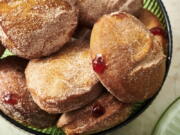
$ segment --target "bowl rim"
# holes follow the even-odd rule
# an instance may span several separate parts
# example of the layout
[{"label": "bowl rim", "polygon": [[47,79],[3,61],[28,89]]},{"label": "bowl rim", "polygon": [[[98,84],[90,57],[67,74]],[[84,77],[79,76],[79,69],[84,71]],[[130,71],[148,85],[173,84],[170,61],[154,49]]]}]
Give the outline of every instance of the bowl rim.
[{"label": "bowl rim", "polygon": [[[172,59],[173,49],[173,39],[171,25],[168,14],[164,5],[162,1],[163,0],[157,0],[158,3],[163,13],[165,20],[165,22],[167,26],[168,48],[166,66],[166,71],[163,82],[159,90],[156,95],[155,95],[151,98],[146,101],[144,105],[140,108],[140,110],[135,113],[127,119],[127,120],[120,124],[112,128],[99,133],[96,133],[96,135],[105,135],[107,133],[111,133],[111,132],[120,128],[121,128],[137,118],[139,116],[150,106],[155,98],[156,98],[160,91],[167,77],[170,67]],[[28,132],[32,134],[39,135],[50,135],[48,134],[33,130],[34,129],[29,128],[24,125],[19,123],[13,119],[9,117],[1,111],[0,110],[0,115],[6,120],[12,124],[16,127],[18,127],[18,128]]]}]

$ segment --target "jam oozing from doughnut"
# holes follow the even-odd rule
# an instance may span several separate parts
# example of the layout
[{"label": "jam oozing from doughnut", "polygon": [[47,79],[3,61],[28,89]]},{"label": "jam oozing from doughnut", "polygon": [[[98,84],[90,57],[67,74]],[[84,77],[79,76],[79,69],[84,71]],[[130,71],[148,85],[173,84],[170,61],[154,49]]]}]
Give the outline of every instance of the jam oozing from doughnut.
[{"label": "jam oozing from doughnut", "polygon": [[151,29],[150,28],[150,32],[154,35],[159,35],[165,37],[165,33],[164,29],[163,29],[159,27],[155,27]]},{"label": "jam oozing from doughnut", "polygon": [[95,60],[94,58],[92,62],[93,68],[93,70],[97,73],[103,73],[105,71],[106,67],[105,61],[104,60],[102,56],[103,55],[98,54],[97,56],[96,54]]},{"label": "jam oozing from doughnut", "polygon": [[7,93],[9,94],[5,94],[3,97],[3,101],[7,104],[16,105],[18,103],[19,97],[17,94]]},{"label": "jam oozing from doughnut", "polygon": [[101,116],[105,113],[105,111],[104,107],[103,107],[99,104],[95,104],[92,108],[92,116],[96,118],[97,118]]}]

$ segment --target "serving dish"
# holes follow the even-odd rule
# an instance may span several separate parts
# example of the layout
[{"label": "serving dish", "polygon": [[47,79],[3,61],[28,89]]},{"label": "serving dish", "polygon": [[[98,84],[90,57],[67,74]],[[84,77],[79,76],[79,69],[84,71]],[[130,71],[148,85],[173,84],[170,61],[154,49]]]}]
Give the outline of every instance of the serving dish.
[{"label": "serving dish", "polygon": [[[163,4],[161,0],[144,0],[144,7],[152,12],[159,18],[163,25],[167,30],[168,47],[167,54],[166,73],[164,78],[164,82],[167,76],[171,62],[172,54],[172,34],[171,27],[168,15]],[[16,126],[24,130],[34,134],[41,135],[59,135],[64,134],[62,131],[54,127],[46,129],[40,130],[42,129],[37,129],[29,127],[27,127],[21,124],[10,118],[1,112],[0,113],[5,119],[9,121]],[[147,109],[149,105],[150,105],[157,95],[158,93],[150,99],[146,100],[145,102],[136,104],[134,108],[134,112],[126,121],[111,129],[103,132],[99,133],[101,135],[112,132],[112,131],[122,127],[123,126],[124,126],[137,117],[146,109]],[[6,52],[3,57],[5,57],[10,54],[6,51]],[[163,84],[162,85],[163,87]]]}]

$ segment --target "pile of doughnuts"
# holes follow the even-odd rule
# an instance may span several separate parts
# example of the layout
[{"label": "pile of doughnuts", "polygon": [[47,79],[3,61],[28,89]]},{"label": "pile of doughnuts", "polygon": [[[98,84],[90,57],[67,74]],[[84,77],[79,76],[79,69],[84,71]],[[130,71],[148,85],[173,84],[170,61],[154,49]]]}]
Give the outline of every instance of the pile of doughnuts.
[{"label": "pile of doughnuts", "polygon": [[17,0],[0,0],[0,55],[4,53],[5,48],[12,52],[15,56],[10,56],[0,59],[0,110],[10,117],[23,124],[38,128],[44,128],[56,125],[60,128],[68,135],[92,134],[106,130],[123,122],[132,114],[134,104],[145,101],[155,95],[162,84],[164,78],[166,67],[166,33],[158,19],[150,12],[143,8],[143,0],[25,0],[21,1]]}]

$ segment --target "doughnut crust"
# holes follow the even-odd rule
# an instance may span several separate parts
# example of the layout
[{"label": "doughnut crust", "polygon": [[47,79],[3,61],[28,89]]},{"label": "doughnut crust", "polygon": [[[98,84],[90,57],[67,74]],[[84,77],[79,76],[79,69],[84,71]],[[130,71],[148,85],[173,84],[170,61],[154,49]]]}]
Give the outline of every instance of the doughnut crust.
[{"label": "doughnut crust", "polygon": [[89,44],[87,41],[76,40],[69,43],[60,51],[56,54],[52,56],[47,58],[31,60],[26,69],[25,75],[26,73],[27,84],[35,102],[44,110],[50,113],[61,113],[71,111],[80,108],[89,103],[101,94],[102,88],[98,80],[91,67],[91,62]]},{"label": "doughnut crust", "polygon": [[[107,93],[103,93],[102,95],[90,104],[83,108],[75,111],[66,113],[61,116],[56,126],[62,128],[67,135],[71,135],[78,134],[78,135],[85,134],[91,134],[106,130],[124,121],[130,116],[132,109],[132,105],[130,104],[124,104],[120,102],[114,97],[111,94]],[[92,114],[92,109],[93,111],[94,106],[97,106],[97,104],[103,107],[104,109],[104,114],[98,117],[94,117]]]},{"label": "doughnut crust", "polygon": [[106,68],[103,73],[96,73],[96,74],[101,82],[107,89],[112,94],[121,101],[127,103],[132,103],[144,100],[153,96],[158,90],[162,84],[165,72],[165,58],[162,47],[156,39],[146,27],[136,18],[129,14],[125,13],[114,13],[112,14],[103,16],[94,26],[92,32],[90,45],[91,51],[92,60],[94,60],[97,56],[101,55],[106,65]]},{"label": "doughnut crust", "polygon": [[76,7],[76,0],[21,0],[23,1],[17,0],[1,0],[0,5],[0,37],[4,46],[9,49],[12,53],[24,58],[28,59],[37,58],[49,55],[59,50],[65,43],[69,41],[76,27],[78,19],[78,11]]},{"label": "doughnut crust", "polygon": [[26,60],[14,56],[10,56],[1,60],[0,61],[0,110],[2,111],[7,115],[17,121],[29,126],[37,127],[38,128],[44,128],[49,127],[55,124],[57,119],[59,115],[53,115],[43,111],[35,104],[28,90],[27,89],[26,85],[24,72],[27,62]]},{"label": "doughnut crust", "polygon": [[106,14],[108,14],[117,11],[122,11],[127,12],[133,14],[137,14],[135,13],[139,11],[138,10],[142,8],[143,4],[143,0],[78,0],[78,3],[80,11],[80,23],[84,25],[88,25],[91,26],[102,16]]}]

